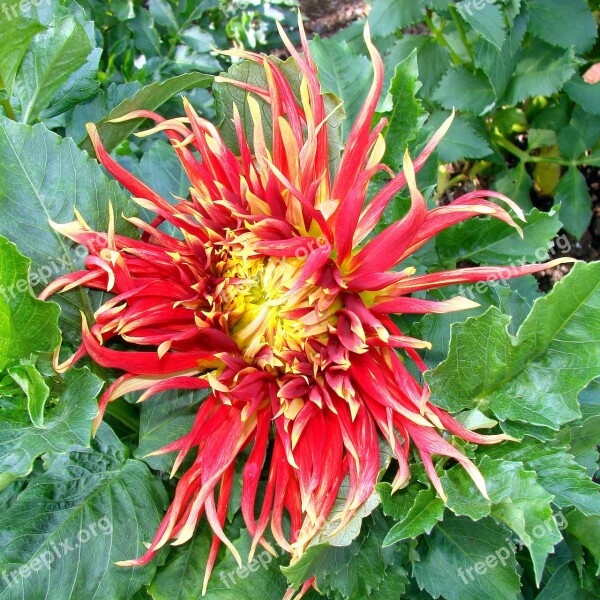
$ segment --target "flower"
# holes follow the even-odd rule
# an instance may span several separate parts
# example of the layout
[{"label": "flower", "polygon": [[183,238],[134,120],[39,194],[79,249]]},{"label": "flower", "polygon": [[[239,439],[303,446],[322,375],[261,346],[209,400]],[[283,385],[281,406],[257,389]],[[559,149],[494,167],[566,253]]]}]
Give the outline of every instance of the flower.
[{"label": "flower", "polygon": [[[185,117],[167,120],[150,111],[136,111],[119,120],[147,117],[157,124],[148,133],[165,132],[191,181],[190,197],[169,203],[119,165],[105,150],[94,125],[87,127],[100,163],[131,192],[137,204],[158,216],[149,224],[136,217],[127,220],[141,231],[140,240],[116,235],[112,210],[108,232],[94,232],[78,213],[76,221],[54,228],[89,251],[84,270],[58,278],[43,293],[41,298],[82,285],[114,294],[96,311],[93,325],[82,319],[82,344],[74,355],[55,369],[62,372],[86,355],[101,366],[124,372],[101,397],[96,428],[109,402],[130,392],[143,390],[140,401],[168,389],[209,390],[189,433],[156,453],[178,452],[172,472],[177,473],[185,457],[194,451],[194,462],[179,479],[173,501],[145,555],[120,564],[145,565],[168,540],[180,545],[191,538],[203,514],[215,533],[203,585],[205,590],[221,542],[242,559],[223,531],[236,464],[243,462],[241,512],[254,543],[274,552],[264,535],[269,523],[275,542],[297,560],[328,520],[343,479],[349,480],[347,502],[336,518],[342,529],[373,492],[380,467],[379,438],[386,440],[399,465],[392,487],[396,491],[408,483],[411,445],[415,448],[436,491],[445,498],[431,455],[449,456],[462,464],[485,496],[485,482],[474,464],[439,433],[445,431],[476,444],[491,444],[508,438],[503,435],[484,436],[468,430],[429,400],[430,390],[413,377],[403,361],[410,358],[422,372],[426,367],[416,351],[430,344],[404,335],[390,315],[441,313],[471,308],[476,304],[461,297],[439,302],[410,295],[449,285],[513,277],[537,272],[549,266],[482,267],[423,274],[401,264],[443,229],[475,216],[491,216],[520,229],[508,212],[489,198],[504,202],[523,221],[523,213],[511,200],[496,192],[478,190],[430,211],[414,178],[452,123],[448,119],[413,163],[407,152],[400,175],[383,165],[385,119],[371,127],[383,82],[383,64],[366,28],[365,39],[374,67],[374,80],[335,170],[330,167],[328,118],[315,66],[303,30],[301,55],[281,33],[303,79],[295,91],[276,61],[238,49],[227,53],[255,62],[264,70],[268,88],[217,77],[246,91],[253,132],[251,145],[236,107],[233,118],[240,156],[225,144],[219,131],[184,100]],[[374,236],[373,229],[394,196],[407,185],[412,202],[406,216]],[[369,181],[382,170],[391,177],[367,204]],[[264,130],[263,107],[270,108],[271,140]],[[267,477],[261,504],[257,506],[259,482],[264,469]],[[126,342],[128,349],[114,349],[112,341]],[[284,526],[284,513],[290,520],[289,534]]]}]

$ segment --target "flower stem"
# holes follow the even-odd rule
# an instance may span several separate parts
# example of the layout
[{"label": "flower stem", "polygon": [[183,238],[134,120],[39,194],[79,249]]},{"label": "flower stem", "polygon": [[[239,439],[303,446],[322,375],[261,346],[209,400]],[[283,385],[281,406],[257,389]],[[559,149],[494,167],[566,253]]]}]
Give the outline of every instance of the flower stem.
[{"label": "flower stem", "polygon": [[[12,107],[10,103],[10,99],[6,97],[6,99],[1,101],[0,105],[1,104],[4,109],[6,115],[10,120],[17,121],[16,116]],[[4,83],[0,75],[0,90],[4,88]]]},{"label": "flower stem", "polygon": [[435,38],[438,42],[440,44],[448,49],[451,58],[453,62],[457,65],[463,64],[463,62],[459,55],[455,52],[443,34],[443,27],[438,29],[433,22],[429,14],[426,14],[424,18],[425,23],[432,33]]}]

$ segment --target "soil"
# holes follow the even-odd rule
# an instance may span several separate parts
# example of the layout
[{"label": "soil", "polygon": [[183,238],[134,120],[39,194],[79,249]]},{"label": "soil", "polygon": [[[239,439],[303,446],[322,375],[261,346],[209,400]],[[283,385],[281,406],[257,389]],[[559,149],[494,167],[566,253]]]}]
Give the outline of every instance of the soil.
[{"label": "soil", "polygon": [[[325,37],[331,36],[348,25],[355,20],[367,16],[370,6],[363,0],[299,0],[302,12],[306,19],[305,25],[307,32]],[[566,235],[571,243],[573,258],[588,261],[600,260],[600,168],[589,167],[583,170],[592,197],[593,217],[589,228],[579,241],[564,232],[559,232],[559,235]],[[563,265],[541,273],[537,276],[542,290],[547,291],[570,270],[570,265]],[[534,191],[532,197],[533,205],[543,210],[548,210],[552,203],[552,199],[537,196]],[[451,191],[455,193],[465,193],[459,187]]]}]

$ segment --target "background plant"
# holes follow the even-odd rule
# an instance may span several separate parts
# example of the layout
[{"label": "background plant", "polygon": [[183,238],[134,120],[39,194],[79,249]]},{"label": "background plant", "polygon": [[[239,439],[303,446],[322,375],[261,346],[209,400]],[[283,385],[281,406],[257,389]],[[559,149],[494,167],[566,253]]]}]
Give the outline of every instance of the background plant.
[{"label": "background plant", "polygon": [[[0,600],[25,597],[81,600],[94,595],[117,599],[198,599],[211,536],[202,528],[188,545],[166,549],[152,565],[132,570],[115,567],[112,562],[139,554],[157,526],[174,486],[167,478],[173,458],[145,456],[188,430],[202,397],[197,393],[165,393],[138,406],[134,395],[113,403],[95,441],[89,438],[99,390],[114,374],[89,365],[58,378],[49,361],[61,335],[67,352],[78,345],[79,309],[91,320],[98,296],[76,292],[56,304],[39,302],[31,295],[60,273],[72,270],[84,257],[49,228],[48,221],[68,222],[77,208],[92,227],[107,228],[109,198],[117,215],[135,212],[127,196],[87,154],[86,121],[97,121],[103,139],[121,162],[166,197],[186,195],[189,183],[164,140],[130,137],[141,122],[113,125],[106,121],[138,107],[179,115],[183,93],[204,116],[220,121],[221,107],[209,89],[213,75],[231,66],[211,49],[237,43],[258,50],[276,50],[275,19],[293,29],[292,2],[90,1],[47,0],[36,7],[9,0],[0,16],[0,72],[3,113],[0,121],[0,367]],[[462,448],[477,463],[488,481],[490,502],[480,496],[463,472],[450,462],[437,463],[449,499],[446,507],[431,489],[416,457],[410,486],[391,497],[392,466],[384,475],[361,515],[334,539],[324,537],[293,567],[282,556],[241,572],[230,555],[221,553],[206,598],[280,599],[287,588],[315,574],[320,589],[329,598],[518,598],[599,598],[600,508],[597,443],[600,439],[600,329],[600,265],[581,263],[546,295],[532,276],[504,285],[462,289],[482,307],[465,313],[401,320],[404,330],[434,343],[425,356],[436,403],[454,412],[471,428],[500,428],[524,441],[491,448]],[[484,219],[458,226],[419,251],[413,265],[424,273],[463,264],[518,264],[570,253],[574,239],[560,236],[562,229],[579,238],[590,224],[590,197],[585,179],[599,162],[598,87],[584,84],[580,75],[598,56],[596,3],[579,0],[502,0],[473,4],[440,0],[375,0],[368,20],[379,48],[385,53],[387,90],[378,112],[388,118],[386,162],[398,170],[407,143],[414,153],[453,107],[459,114],[439,153],[418,177],[432,207],[460,188],[492,183],[529,212],[522,242],[510,227]],[[324,89],[343,99],[346,118],[338,127],[342,141],[368,89],[372,69],[363,52],[360,22],[330,38],[311,41]],[[113,533],[95,537],[67,558],[37,570],[35,560],[105,516],[110,516]],[[250,543],[233,502],[227,531],[244,555]],[[471,578],[467,570],[506,547],[510,556]],[[401,217],[408,204],[402,193],[384,216],[382,226]],[[250,78],[253,70],[244,64],[231,67],[232,76]]]}]

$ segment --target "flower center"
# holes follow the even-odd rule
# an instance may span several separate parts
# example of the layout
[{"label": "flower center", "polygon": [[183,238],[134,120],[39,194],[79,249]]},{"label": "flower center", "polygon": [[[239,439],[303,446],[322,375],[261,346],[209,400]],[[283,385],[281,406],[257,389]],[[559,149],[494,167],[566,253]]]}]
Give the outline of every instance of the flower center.
[{"label": "flower center", "polygon": [[305,261],[299,258],[245,257],[242,251],[230,252],[222,264],[223,285],[219,295],[220,310],[228,316],[227,328],[229,334],[239,347],[246,359],[255,359],[264,369],[267,365],[273,368],[287,367],[291,359],[290,353],[304,352],[306,340],[314,338],[326,343],[329,325],[335,325],[335,307],[331,306],[323,312],[319,307],[319,300],[324,294],[322,289],[309,282],[302,280],[302,271]]}]

